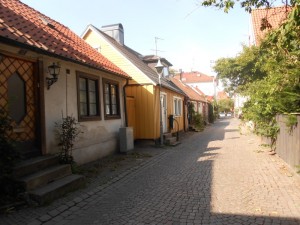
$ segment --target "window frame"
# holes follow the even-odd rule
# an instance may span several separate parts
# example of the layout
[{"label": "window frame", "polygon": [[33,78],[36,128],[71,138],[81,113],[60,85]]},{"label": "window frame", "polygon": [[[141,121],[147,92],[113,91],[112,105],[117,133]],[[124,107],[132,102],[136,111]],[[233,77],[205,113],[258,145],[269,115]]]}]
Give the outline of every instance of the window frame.
[{"label": "window frame", "polygon": [[[182,115],[183,102],[181,98],[179,97],[174,96],[173,99],[173,111],[174,117],[181,117]],[[178,110],[178,103],[180,103],[180,107]],[[179,114],[176,114],[177,111],[179,111]]]},{"label": "window frame", "polygon": [[[100,92],[100,78],[97,76],[89,74],[82,72],[77,71],[76,73],[77,91],[77,96],[78,120],[79,122],[88,121],[97,121],[101,120],[101,111]],[[80,112],[81,108],[80,103],[80,79],[82,78],[87,80],[87,81],[91,80],[96,82],[96,91],[95,89],[96,97],[96,106],[97,114],[95,115],[91,115],[81,116]],[[88,91],[89,93],[88,84],[87,87],[87,91],[86,89],[87,99],[87,106],[91,103],[89,103],[89,98]],[[88,114],[89,114],[89,107],[87,107]]]},{"label": "window frame", "polygon": [[[104,119],[108,120],[111,119],[120,119],[121,117],[120,99],[120,93],[119,89],[120,85],[119,82],[112,80],[104,78],[102,80],[103,91],[103,95],[104,115]],[[113,85],[117,86],[116,87],[116,100],[117,114],[107,114],[106,111],[106,105],[105,90],[105,86],[106,84]],[[112,106],[111,95],[112,97],[111,93],[109,94],[110,100],[110,111],[112,111]],[[110,88],[109,90],[111,90]]]}]

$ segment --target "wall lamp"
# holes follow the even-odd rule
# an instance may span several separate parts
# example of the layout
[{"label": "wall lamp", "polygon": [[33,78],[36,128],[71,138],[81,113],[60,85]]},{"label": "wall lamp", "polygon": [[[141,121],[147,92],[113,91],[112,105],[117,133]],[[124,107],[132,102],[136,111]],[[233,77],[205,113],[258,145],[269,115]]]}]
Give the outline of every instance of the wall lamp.
[{"label": "wall lamp", "polygon": [[49,78],[51,77],[46,77],[47,85],[47,89],[49,90],[51,85],[55,83],[58,79],[58,77],[60,70],[60,65],[59,67],[58,63],[53,63],[52,65],[48,66],[48,70],[49,74],[53,77]]}]

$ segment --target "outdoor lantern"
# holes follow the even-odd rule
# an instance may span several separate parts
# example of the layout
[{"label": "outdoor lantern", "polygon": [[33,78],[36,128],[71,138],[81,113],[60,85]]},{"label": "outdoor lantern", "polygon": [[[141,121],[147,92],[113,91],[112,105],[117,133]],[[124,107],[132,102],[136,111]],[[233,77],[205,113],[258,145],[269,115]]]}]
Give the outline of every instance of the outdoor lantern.
[{"label": "outdoor lantern", "polygon": [[60,70],[60,66],[57,64],[53,63],[52,65],[48,66],[48,71],[51,76],[52,76],[51,78],[47,77],[46,76],[47,85],[47,89],[50,89],[50,86],[56,82],[57,81]]},{"label": "outdoor lantern", "polygon": [[159,58],[157,65],[155,66],[156,70],[159,75],[162,73],[164,66],[161,62]]},{"label": "outdoor lantern", "polygon": [[155,66],[159,79],[159,87],[160,109],[160,144],[163,145],[163,128],[162,113],[162,109],[161,92],[161,78],[162,72],[164,67],[160,60],[160,59],[159,57],[157,65]]}]

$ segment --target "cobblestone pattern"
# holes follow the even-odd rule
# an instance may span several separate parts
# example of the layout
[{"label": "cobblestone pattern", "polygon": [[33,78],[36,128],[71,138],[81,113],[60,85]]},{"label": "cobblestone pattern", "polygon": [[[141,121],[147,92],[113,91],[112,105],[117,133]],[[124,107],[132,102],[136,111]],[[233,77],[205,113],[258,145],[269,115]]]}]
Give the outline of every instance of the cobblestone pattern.
[{"label": "cobblestone pattern", "polygon": [[257,137],[240,135],[237,120],[221,120],[209,127],[203,132],[194,134],[184,139],[181,145],[174,148],[162,149],[162,153],[150,159],[141,165],[123,173],[106,184],[80,193],[76,198],[37,209],[27,209],[9,216],[0,218],[0,224],[45,224],[63,225],[68,224],[77,225],[116,224],[203,224],[242,224],[287,225],[300,224],[300,176],[293,173],[280,158],[268,154],[267,149],[260,146]]}]

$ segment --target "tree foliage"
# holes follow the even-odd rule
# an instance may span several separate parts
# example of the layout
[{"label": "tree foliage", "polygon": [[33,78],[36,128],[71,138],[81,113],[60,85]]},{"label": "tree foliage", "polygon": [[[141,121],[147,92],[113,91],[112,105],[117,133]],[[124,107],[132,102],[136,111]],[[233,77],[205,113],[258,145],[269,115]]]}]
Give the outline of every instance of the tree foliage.
[{"label": "tree foliage", "polygon": [[220,99],[218,102],[218,108],[219,112],[228,112],[232,111],[233,107],[234,107],[234,103],[232,99]]},{"label": "tree foliage", "polygon": [[294,6],[286,21],[277,29],[270,32],[263,41],[260,46],[244,47],[242,52],[236,57],[219,59],[216,63],[214,68],[220,78],[226,81],[227,88],[240,92],[242,95],[250,97],[244,106],[243,113],[245,119],[254,121],[256,125],[256,130],[259,134],[270,137],[274,140],[278,131],[275,119],[275,115],[279,113],[300,113],[300,48],[300,8],[299,1],[293,1]]},{"label": "tree foliage", "polygon": [[[245,11],[250,12],[255,8],[259,8],[264,7],[269,8],[273,5],[275,1],[271,0],[203,0],[201,4],[204,6],[212,6],[224,10],[224,12],[228,13],[230,9],[232,9],[235,5],[235,4],[239,3],[241,7],[245,9]],[[292,6],[296,5],[299,0],[286,0],[284,1],[286,5]]]}]

